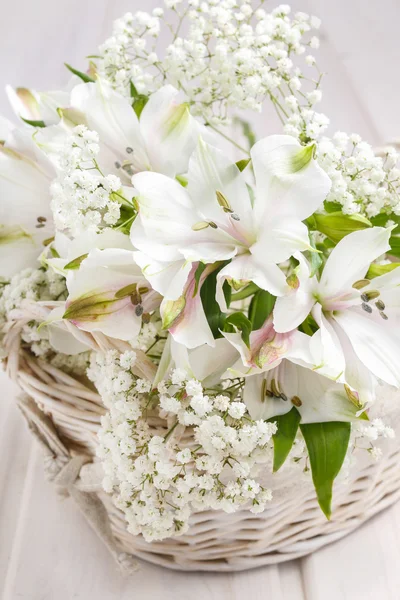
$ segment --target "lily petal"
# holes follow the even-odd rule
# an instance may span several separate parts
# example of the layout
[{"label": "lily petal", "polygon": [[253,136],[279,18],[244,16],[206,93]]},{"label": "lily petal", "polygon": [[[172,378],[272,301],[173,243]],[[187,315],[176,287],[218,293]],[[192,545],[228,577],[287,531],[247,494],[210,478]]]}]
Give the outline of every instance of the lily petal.
[{"label": "lily petal", "polygon": [[[97,83],[86,83],[76,86],[71,92],[71,106],[84,114],[89,128],[98,132],[102,143],[106,146],[121,163],[129,157],[135,171],[147,170],[151,168],[150,162],[145,150],[145,144],[141,133],[137,116],[128,100],[116,92],[104,81],[97,80]],[[130,154],[125,153],[127,148],[133,149]]]},{"label": "lily petal", "polygon": [[306,319],[315,303],[315,299],[313,293],[315,286],[316,278],[311,278],[309,266],[305,258],[300,254],[296,254],[296,258],[300,261],[299,265],[295,272],[298,284],[295,288],[287,285],[286,294],[277,298],[273,312],[274,318],[274,326],[276,331],[281,332],[291,331],[300,325]]},{"label": "lily petal", "polygon": [[190,156],[194,149],[199,135],[203,127],[191,116],[188,105],[180,100],[181,93],[170,85],[166,85],[151,95],[140,116],[140,129],[146,144],[147,151],[153,170],[173,177],[177,174],[186,173]]},{"label": "lily petal", "polygon": [[397,337],[393,333],[392,326],[389,321],[385,322],[378,315],[379,322],[369,315],[364,316],[364,311],[354,308],[334,313],[333,317],[347,335],[350,341],[355,353],[363,364],[377,377],[387,383],[396,387],[400,387],[400,343]]},{"label": "lily petal", "polygon": [[208,269],[204,270],[200,277],[196,290],[195,272],[197,268],[197,264],[193,265],[183,292],[183,295],[175,301],[171,301],[164,299],[160,308],[164,328],[168,329],[174,340],[190,349],[206,344],[213,347],[215,346],[215,341],[206,317],[200,295],[200,290],[203,283],[208,274]]},{"label": "lily petal", "polygon": [[323,298],[336,295],[342,290],[350,289],[355,282],[363,278],[369,267],[372,262],[390,249],[389,240],[391,233],[391,228],[373,227],[367,229],[356,231],[344,237],[331,252],[322,273],[319,288],[319,292]]},{"label": "lily petal", "polygon": [[[236,165],[223,152],[199,139],[196,149],[190,159],[188,175],[188,191],[199,213],[207,220],[212,220],[237,239],[242,239],[247,245],[251,245],[254,232],[250,197],[246,185],[244,177]],[[240,220],[232,219],[231,214],[236,215]]]},{"label": "lily petal", "polygon": [[314,159],[312,155],[313,149],[302,147],[294,137],[283,135],[273,135],[261,140],[254,145],[251,151],[251,155],[257,186],[255,209],[260,228],[270,216],[302,220],[308,217],[320,207],[329,192],[331,185],[331,180]]}]

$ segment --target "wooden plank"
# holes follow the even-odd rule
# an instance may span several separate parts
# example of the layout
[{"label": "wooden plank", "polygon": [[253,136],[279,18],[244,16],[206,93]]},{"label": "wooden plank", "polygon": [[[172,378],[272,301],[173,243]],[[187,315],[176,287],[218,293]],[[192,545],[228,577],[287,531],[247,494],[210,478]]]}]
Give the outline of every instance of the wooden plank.
[{"label": "wooden plank", "polygon": [[342,540],[323,549],[313,555],[302,560],[303,577],[308,600],[339,600],[374,600],[381,598],[387,600],[398,600],[400,587],[400,573],[398,566],[400,559],[400,504],[397,504],[374,518],[358,530]]},{"label": "wooden plank", "polygon": [[6,377],[4,373],[0,373],[0,380],[1,397],[0,406],[0,488],[1,492],[0,498],[0,597],[1,595],[9,563],[14,535],[18,520],[30,451],[33,442],[27,428],[23,422],[22,416],[16,410],[13,397],[16,393],[16,388]]}]

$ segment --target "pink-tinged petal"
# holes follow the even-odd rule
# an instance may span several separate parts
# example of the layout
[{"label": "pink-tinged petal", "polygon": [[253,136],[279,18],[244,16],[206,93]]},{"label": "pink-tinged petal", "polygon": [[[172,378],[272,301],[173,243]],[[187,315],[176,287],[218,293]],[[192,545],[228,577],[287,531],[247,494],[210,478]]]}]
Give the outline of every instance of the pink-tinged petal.
[{"label": "pink-tinged petal", "polygon": [[234,333],[222,332],[223,336],[236,348],[240,355],[244,366],[250,369],[246,374],[251,374],[272,369],[282,361],[282,359],[293,354],[297,356],[301,353],[300,344],[296,337],[299,332],[296,331],[283,334],[275,332],[270,316],[261,329],[251,332],[249,342],[249,348],[243,340],[241,333],[237,332]]},{"label": "pink-tinged petal", "polygon": [[200,295],[200,290],[203,283],[210,271],[209,268],[205,269],[201,275],[198,284],[196,284],[195,275],[198,264],[193,265],[183,292],[182,296],[173,301],[164,299],[160,308],[164,329],[168,329],[175,341],[189,348],[195,348],[203,344],[215,347],[215,341],[207,320],[202,303]]},{"label": "pink-tinged petal", "polygon": [[363,279],[370,265],[374,260],[388,251],[390,247],[389,240],[391,232],[391,228],[373,227],[367,229],[356,231],[344,237],[331,252],[322,273],[319,288],[319,293],[322,299],[338,296],[341,291],[351,290],[353,284],[359,280]]},{"label": "pink-tinged petal", "polygon": [[385,321],[377,315],[368,314],[360,309],[353,308],[336,313],[332,316],[346,334],[358,358],[374,375],[388,384],[400,387],[400,342],[389,320]]},{"label": "pink-tinged petal", "polygon": [[293,137],[285,135],[274,135],[263,139],[256,143],[251,150],[251,155],[256,181],[256,195],[255,210],[258,222],[260,226],[276,217],[303,220],[309,216],[322,205],[331,187],[331,180],[313,158],[313,149],[300,146],[299,142]]}]

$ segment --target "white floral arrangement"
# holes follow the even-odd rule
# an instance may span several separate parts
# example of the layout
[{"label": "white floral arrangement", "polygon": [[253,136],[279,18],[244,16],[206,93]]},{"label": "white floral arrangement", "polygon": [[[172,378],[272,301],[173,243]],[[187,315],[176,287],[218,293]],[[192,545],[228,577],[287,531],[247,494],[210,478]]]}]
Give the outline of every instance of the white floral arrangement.
[{"label": "white floral arrangement", "polygon": [[[74,77],[65,91],[6,90],[21,124],[0,120],[1,281],[0,320],[3,342],[14,321],[24,318],[20,341],[25,350],[78,377],[85,373],[98,389],[107,410],[98,435],[98,456],[105,468],[104,488],[126,516],[129,531],[151,541],[186,532],[192,512],[206,509],[263,512],[273,495],[273,476],[265,487],[265,473],[293,467],[295,477],[312,477],[321,510],[330,518],[333,482],[340,472],[350,469],[354,455],[363,451],[376,461],[382,452],[376,439],[393,437],[395,431],[374,412],[382,385],[400,387],[399,307],[400,303],[400,240],[399,155],[390,147],[378,154],[357,135],[338,132],[327,138],[328,118],[314,109],[321,98],[322,74],[311,51],[319,47],[319,20],[282,5],[269,12],[247,0],[165,0],[165,8],[125,15],[114,23],[113,34],[91,58],[87,73],[68,66]],[[281,132],[258,140],[243,114],[260,113],[268,103],[276,109]],[[153,424],[167,422],[167,430]]]}]

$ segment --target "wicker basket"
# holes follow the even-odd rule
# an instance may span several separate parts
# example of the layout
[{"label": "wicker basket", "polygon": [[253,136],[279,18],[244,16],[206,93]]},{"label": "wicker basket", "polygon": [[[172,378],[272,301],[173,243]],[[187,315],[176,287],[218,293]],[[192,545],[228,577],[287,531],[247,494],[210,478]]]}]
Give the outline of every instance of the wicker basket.
[{"label": "wicker basket", "polygon": [[[332,521],[327,521],[318,506],[310,477],[298,477],[291,468],[266,476],[266,481],[273,490],[274,499],[263,513],[256,515],[244,510],[231,514],[215,511],[203,511],[192,515],[189,531],[182,536],[148,544],[141,536],[133,536],[126,531],[124,515],[113,505],[112,499],[102,491],[101,482],[102,477],[101,466],[95,459],[97,439],[96,435],[104,409],[101,399],[89,383],[76,380],[45,362],[34,357],[19,347],[19,335],[9,335],[8,372],[24,393],[17,399],[30,427],[44,450],[46,471],[59,489],[73,498],[121,566],[127,568],[132,566],[132,555],[175,570],[233,571],[247,569],[280,562],[300,557],[344,536],[381,510],[400,498],[400,409],[398,392],[385,388],[379,403],[381,415],[390,413],[390,424],[397,432],[397,439],[386,441],[382,460],[373,464],[366,452],[362,452],[346,481],[337,481],[335,485]],[[167,424],[160,420],[154,426],[159,434],[167,430]]]}]

